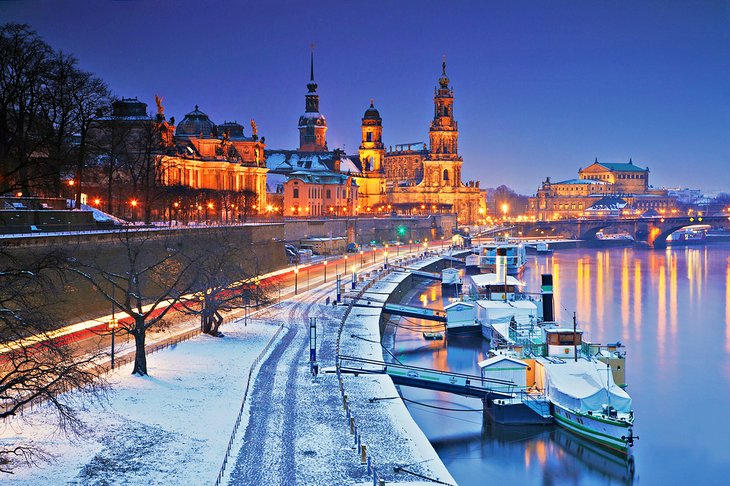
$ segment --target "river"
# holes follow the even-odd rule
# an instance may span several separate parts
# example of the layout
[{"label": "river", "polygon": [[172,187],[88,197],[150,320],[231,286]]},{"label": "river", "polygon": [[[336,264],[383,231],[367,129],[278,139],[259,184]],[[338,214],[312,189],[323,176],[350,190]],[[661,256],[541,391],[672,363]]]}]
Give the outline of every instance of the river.
[{"label": "river", "polygon": [[[573,310],[588,340],[604,344],[619,341],[625,344],[627,352],[626,375],[636,417],[634,431],[639,437],[628,461],[606,453],[556,426],[528,427],[482,425],[481,401],[447,394],[401,387],[411,413],[460,485],[493,484],[639,484],[727,484],[730,465],[730,270],[730,243],[715,243],[704,246],[672,247],[660,250],[625,248],[588,248],[560,250],[549,256],[528,256],[528,265],[523,277],[528,292],[538,292],[541,273],[553,273],[556,313],[560,321],[571,325]],[[477,361],[486,358],[489,345],[479,337],[425,341],[417,327],[431,323],[402,317],[398,328],[389,325],[383,343],[404,363],[478,375]],[[438,282],[416,288],[406,297],[413,305],[444,306]]]}]

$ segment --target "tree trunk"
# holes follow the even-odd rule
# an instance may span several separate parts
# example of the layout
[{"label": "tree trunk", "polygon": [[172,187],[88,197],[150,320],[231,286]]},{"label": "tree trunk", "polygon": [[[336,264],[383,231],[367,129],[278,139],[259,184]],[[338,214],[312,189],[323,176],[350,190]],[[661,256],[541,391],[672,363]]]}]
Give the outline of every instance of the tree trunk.
[{"label": "tree trunk", "polygon": [[223,322],[223,318],[217,311],[211,316],[210,320],[212,321],[212,327],[210,331],[210,334],[214,336],[219,336],[219,328]]},{"label": "tree trunk", "polygon": [[132,373],[133,375],[146,376],[148,375],[147,370],[145,348],[145,341],[146,333],[144,327],[144,322],[141,323],[137,322],[133,335],[135,339],[135,356],[134,367]]}]

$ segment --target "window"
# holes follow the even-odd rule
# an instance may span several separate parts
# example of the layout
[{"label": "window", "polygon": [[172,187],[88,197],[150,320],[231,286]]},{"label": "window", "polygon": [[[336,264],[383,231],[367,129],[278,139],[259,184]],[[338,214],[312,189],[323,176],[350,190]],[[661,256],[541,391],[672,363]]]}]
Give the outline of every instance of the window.
[{"label": "window", "polygon": [[331,198],[331,191],[332,190],[328,189],[326,191],[326,198],[329,199]]},{"label": "window", "polygon": [[372,142],[372,132],[367,132],[366,135],[366,141],[371,142]]},{"label": "window", "polygon": [[449,179],[449,175],[448,170],[445,169],[443,172],[443,179],[444,181],[448,181]]},{"label": "window", "polygon": [[294,188],[293,191],[293,198],[298,199],[299,197],[299,190],[298,188]]}]

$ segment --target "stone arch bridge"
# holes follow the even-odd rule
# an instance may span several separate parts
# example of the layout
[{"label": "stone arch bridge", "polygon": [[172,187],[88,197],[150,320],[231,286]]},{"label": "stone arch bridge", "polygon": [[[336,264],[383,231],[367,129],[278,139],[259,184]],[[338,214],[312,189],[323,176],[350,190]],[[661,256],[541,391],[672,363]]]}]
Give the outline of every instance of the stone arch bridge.
[{"label": "stone arch bridge", "polygon": [[520,232],[524,236],[561,236],[586,240],[595,240],[598,232],[605,229],[609,229],[613,232],[624,232],[629,234],[638,242],[644,242],[654,247],[665,247],[667,237],[674,232],[686,227],[697,225],[708,225],[712,228],[730,230],[730,216],[700,216],[696,217],[682,216],[680,217],[623,218],[585,219],[581,219],[535,222],[520,222],[514,223],[514,231]]}]

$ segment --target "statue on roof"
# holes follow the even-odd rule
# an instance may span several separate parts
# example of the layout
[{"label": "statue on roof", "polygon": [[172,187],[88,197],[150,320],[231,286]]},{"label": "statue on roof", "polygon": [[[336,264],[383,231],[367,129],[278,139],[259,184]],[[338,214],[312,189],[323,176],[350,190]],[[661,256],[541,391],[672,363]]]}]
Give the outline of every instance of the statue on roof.
[{"label": "statue on roof", "polygon": [[258,139],[257,130],[257,126],[253,118],[250,121],[252,131],[252,135],[255,141],[256,140]]},{"label": "statue on roof", "polygon": [[157,108],[157,114],[160,115],[164,116],[164,107],[162,104],[163,98],[158,95],[155,95],[155,101]]}]

